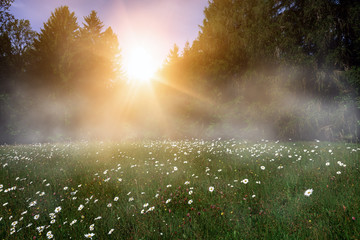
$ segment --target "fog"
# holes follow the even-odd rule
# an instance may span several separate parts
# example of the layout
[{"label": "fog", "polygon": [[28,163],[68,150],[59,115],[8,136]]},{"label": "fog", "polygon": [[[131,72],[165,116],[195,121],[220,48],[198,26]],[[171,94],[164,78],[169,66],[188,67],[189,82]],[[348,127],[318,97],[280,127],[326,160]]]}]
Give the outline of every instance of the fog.
[{"label": "fog", "polygon": [[262,139],[275,140],[312,140],[316,139],[331,141],[339,140],[346,141],[353,141],[359,135],[359,112],[354,105],[344,104],[334,101],[325,101],[310,95],[289,90],[288,83],[291,81],[283,70],[276,79],[259,87],[259,81],[265,81],[264,74],[257,74],[257,80],[253,77],[240,79],[237,83],[232,82],[222,90],[222,96],[215,91],[177,85],[173,82],[158,76],[151,82],[147,84],[137,84],[128,82],[113,86],[110,90],[93,94],[64,94],[56,97],[47,89],[41,89],[28,86],[24,84],[13,89],[14,94],[6,111],[7,123],[11,128],[14,139],[7,139],[2,135],[4,143],[25,143],[94,140],[116,141],[123,140],[156,139],[173,139],[194,138],[211,139],[220,137],[224,139],[230,138],[252,140]]}]

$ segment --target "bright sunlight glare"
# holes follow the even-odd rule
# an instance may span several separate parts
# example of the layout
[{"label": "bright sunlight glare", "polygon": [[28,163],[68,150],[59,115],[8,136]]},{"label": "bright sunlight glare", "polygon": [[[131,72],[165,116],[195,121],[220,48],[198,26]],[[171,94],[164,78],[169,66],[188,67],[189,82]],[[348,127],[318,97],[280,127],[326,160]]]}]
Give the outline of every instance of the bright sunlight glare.
[{"label": "bright sunlight glare", "polygon": [[138,46],[131,48],[131,49],[127,55],[128,56],[124,56],[124,64],[125,70],[130,81],[133,81],[139,83],[143,83],[151,81],[151,80],[155,73],[157,69],[157,67],[155,63],[153,58],[146,49],[140,46]]}]

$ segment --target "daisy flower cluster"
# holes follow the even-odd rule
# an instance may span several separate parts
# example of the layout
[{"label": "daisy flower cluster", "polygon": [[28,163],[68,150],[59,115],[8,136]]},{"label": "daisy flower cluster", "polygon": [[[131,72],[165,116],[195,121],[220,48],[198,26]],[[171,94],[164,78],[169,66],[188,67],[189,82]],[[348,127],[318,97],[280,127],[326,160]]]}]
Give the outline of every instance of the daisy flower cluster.
[{"label": "daisy flower cluster", "polygon": [[[256,219],[271,215],[275,210],[269,207],[275,200],[284,203],[291,201],[306,205],[327,197],[320,194],[337,192],[342,181],[347,181],[352,189],[356,187],[349,179],[349,172],[355,165],[350,159],[357,159],[360,149],[354,146],[341,148],[319,142],[305,144],[272,142],[264,140],[253,143],[242,141],[217,139],[210,141],[192,139],[179,141],[162,140],[126,143],[88,143],[39,144],[22,146],[0,146],[0,220],[5,239],[99,239],[122,238],[132,235],[140,238],[183,237],[176,232],[184,234],[203,218],[209,221],[215,218],[220,227],[222,221],[228,221],[224,226],[239,226],[247,222],[246,218]],[[344,206],[346,214],[350,214],[349,220],[356,221],[357,217]]]}]

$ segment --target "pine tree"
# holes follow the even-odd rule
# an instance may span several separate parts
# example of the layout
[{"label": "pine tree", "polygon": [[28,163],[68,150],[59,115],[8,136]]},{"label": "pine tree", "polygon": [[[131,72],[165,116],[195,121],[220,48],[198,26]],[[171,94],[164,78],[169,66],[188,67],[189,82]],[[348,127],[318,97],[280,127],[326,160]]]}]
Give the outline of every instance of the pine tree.
[{"label": "pine tree", "polygon": [[32,55],[34,57],[32,65],[34,73],[41,80],[38,84],[52,88],[53,90],[60,91],[64,90],[69,91],[74,80],[74,75],[76,71],[76,64],[74,56],[75,56],[77,50],[76,41],[79,35],[79,27],[77,23],[77,19],[74,12],[71,12],[67,6],[61,6],[63,7],[56,8],[48,20],[44,25],[34,42]]},{"label": "pine tree", "polygon": [[80,30],[80,37],[79,46],[81,50],[80,54],[81,64],[81,78],[89,84],[96,87],[98,90],[105,87],[109,86],[110,82],[117,77],[119,66],[119,58],[120,54],[119,45],[117,37],[110,27],[103,31],[104,25],[97,15],[96,11],[92,11],[88,16],[84,17],[85,22]]},{"label": "pine tree", "polygon": [[170,51],[167,57],[166,62],[167,65],[171,65],[176,64],[176,63],[179,59],[180,55],[179,57],[179,47],[175,44],[174,44],[172,49],[170,49]]},{"label": "pine tree", "polygon": [[104,26],[103,22],[101,21],[97,15],[97,12],[93,10],[91,12],[89,16],[84,17],[85,23],[84,21],[83,26],[81,30],[82,37],[88,37],[95,41],[101,36],[102,30]]},{"label": "pine tree", "polygon": [[182,56],[186,58],[190,53],[191,49],[189,41],[186,41],[182,54]]}]

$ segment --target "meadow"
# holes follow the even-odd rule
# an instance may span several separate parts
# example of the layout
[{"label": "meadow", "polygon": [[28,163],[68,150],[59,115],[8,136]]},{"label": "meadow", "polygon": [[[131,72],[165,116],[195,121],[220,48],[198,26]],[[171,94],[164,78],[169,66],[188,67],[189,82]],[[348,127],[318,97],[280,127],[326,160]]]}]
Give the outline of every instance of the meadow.
[{"label": "meadow", "polygon": [[179,141],[142,141],[113,143],[89,142],[4,146],[0,146],[0,239],[7,239],[286,239],[360,239],[360,145],[347,143],[311,142],[274,142],[263,140],[256,142],[217,139],[212,141],[192,139]]}]

